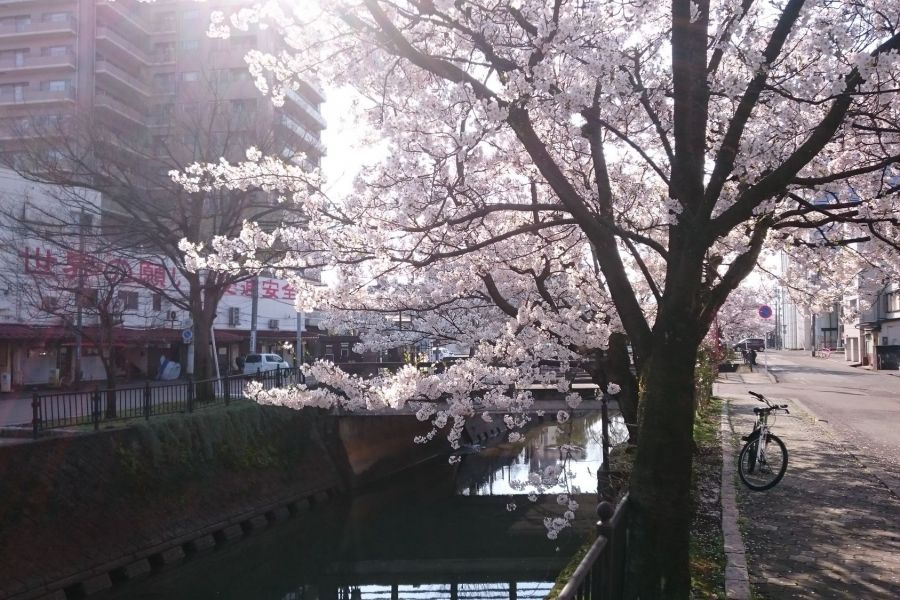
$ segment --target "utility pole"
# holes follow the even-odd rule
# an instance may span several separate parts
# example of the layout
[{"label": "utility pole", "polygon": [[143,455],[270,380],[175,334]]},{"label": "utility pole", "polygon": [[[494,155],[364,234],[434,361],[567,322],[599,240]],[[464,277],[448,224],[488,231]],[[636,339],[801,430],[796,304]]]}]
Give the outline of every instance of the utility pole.
[{"label": "utility pole", "polygon": [[811,354],[814,358],[816,355],[816,313],[812,311],[811,324]]},{"label": "utility pole", "polygon": [[304,313],[298,310],[297,315],[296,340],[295,363],[295,367],[298,367],[304,363],[304,359],[302,343],[302,334],[304,326]]},{"label": "utility pole", "polygon": [[85,230],[86,218],[83,207],[79,210],[78,223],[78,244],[79,250],[77,274],[76,309],[76,315],[74,361],[74,367],[73,380],[76,385],[80,384],[82,377],[82,343],[83,311],[85,240]]},{"label": "utility pole", "polygon": [[258,273],[252,278],[251,317],[250,344],[249,353],[254,355],[257,351],[257,331],[258,309],[258,300],[259,278]]},{"label": "utility pole", "polygon": [[778,287],[776,293],[775,316],[775,326],[774,345],[775,349],[781,349],[780,347],[779,336],[780,332],[779,325],[779,316],[781,301],[781,289],[782,288]]}]

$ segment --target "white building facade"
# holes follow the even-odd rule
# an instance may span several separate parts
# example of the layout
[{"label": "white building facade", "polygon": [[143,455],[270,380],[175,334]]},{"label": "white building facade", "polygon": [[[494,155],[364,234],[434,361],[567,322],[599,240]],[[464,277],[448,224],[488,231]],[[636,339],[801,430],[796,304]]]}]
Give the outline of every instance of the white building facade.
[{"label": "white building facade", "polygon": [[[96,306],[105,298],[116,319],[112,341],[117,375],[126,379],[155,377],[162,358],[187,364],[190,352],[199,350],[190,346],[192,326],[190,314],[168,300],[177,295],[180,278],[173,267],[155,258],[139,259],[96,255],[87,247],[79,252],[77,243],[55,245],[52,240],[32,238],[6,224],[0,224],[0,389],[58,384],[75,381],[76,364],[84,382],[105,380],[107,374],[100,358],[101,312]],[[296,344],[298,327],[304,327],[307,347],[319,321],[316,314],[304,315],[303,324],[292,304],[297,293],[288,281],[261,274],[257,286],[256,351],[285,354],[285,343]],[[220,373],[225,374],[235,369],[237,356],[251,352],[253,281],[250,277],[227,288],[220,302],[213,332]],[[44,210],[59,210],[53,186],[32,183],[7,170],[0,170],[0,208],[3,212],[32,211],[37,219]],[[98,273],[113,266],[118,277],[112,282]],[[91,297],[90,307],[74,299],[76,289],[78,298]],[[72,214],[72,222],[78,224],[79,214]]]}]

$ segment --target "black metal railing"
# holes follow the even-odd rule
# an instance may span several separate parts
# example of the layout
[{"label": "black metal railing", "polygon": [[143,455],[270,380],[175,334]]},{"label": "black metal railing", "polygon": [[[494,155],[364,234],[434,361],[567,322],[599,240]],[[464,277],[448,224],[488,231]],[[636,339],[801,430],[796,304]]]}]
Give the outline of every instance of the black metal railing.
[{"label": "black metal railing", "polygon": [[626,495],[617,505],[611,517],[600,525],[597,538],[562,590],[555,596],[556,600],[621,600],[624,596],[627,544],[628,496]]},{"label": "black metal railing", "polygon": [[92,390],[62,393],[34,394],[32,398],[32,428],[34,437],[38,437],[40,431],[55,428],[90,425],[96,430],[104,422],[179,413],[191,413],[196,409],[229,403],[242,397],[246,385],[250,380],[262,382],[264,390],[306,382],[303,375],[297,368],[279,369],[258,372],[254,375],[233,375],[205,380],[192,380],[160,383],[148,381],[141,385],[124,387],[104,388],[97,387]]}]

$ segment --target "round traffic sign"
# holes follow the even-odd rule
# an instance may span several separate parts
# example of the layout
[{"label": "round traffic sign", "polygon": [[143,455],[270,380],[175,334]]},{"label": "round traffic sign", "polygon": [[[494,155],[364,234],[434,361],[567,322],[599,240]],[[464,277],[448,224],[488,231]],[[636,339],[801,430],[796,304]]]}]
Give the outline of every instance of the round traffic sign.
[{"label": "round traffic sign", "polygon": [[184,343],[191,343],[193,337],[193,333],[191,329],[184,329],[181,333],[182,339]]},{"label": "round traffic sign", "polygon": [[764,319],[768,319],[772,317],[773,312],[770,306],[766,305],[761,305],[758,309],[758,313],[760,317]]}]

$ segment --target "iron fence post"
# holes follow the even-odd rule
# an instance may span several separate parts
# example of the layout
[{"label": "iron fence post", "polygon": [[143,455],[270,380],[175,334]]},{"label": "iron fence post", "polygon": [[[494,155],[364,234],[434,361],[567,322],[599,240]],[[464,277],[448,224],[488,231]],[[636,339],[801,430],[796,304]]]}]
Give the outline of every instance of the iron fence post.
[{"label": "iron fence post", "polygon": [[37,439],[40,426],[40,400],[36,392],[32,399],[32,417],[33,437]]},{"label": "iron fence post", "polygon": [[187,393],[188,391],[187,402],[187,409],[189,413],[193,413],[194,393],[194,383],[193,376],[189,374],[188,379],[188,386]]},{"label": "iron fence post", "polygon": [[230,402],[230,387],[231,381],[230,377],[226,375],[225,377],[221,379],[222,385],[223,385],[224,401],[227,406]]},{"label": "iron fence post", "polygon": [[282,387],[282,377],[280,364],[276,367],[275,378],[275,387],[279,387],[278,388]]},{"label": "iron fence post", "polygon": [[145,419],[149,420],[151,413],[151,389],[149,381],[145,382],[144,395],[144,406],[143,408]]},{"label": "iron fence post", "polygon": [[598,480],[598,501],[609,500],[610,492],[609,441],[609,426],[608,397],[606,393],[600,391],[601,408],[602,444],[602,464],[597,474]]},{"label": "iron fence post", "polygon": [[94,431],[99,431],[100,411],[101,397],[99,387],[97,387],[92,395],[92,415],[94,427]]}]

